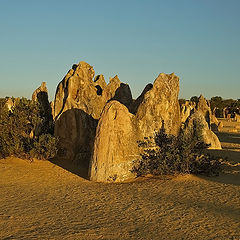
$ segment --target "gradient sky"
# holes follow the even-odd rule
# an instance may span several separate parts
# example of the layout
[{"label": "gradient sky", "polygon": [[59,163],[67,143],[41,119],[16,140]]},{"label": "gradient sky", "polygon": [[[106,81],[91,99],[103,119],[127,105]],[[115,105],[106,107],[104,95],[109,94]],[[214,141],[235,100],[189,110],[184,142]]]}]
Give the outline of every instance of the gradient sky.
[{"label": "gradient sky", "polygon": [[160,72],[168,73],[175,72],[180,78],[180,98],[188,98],[194,95],[202,94],[208,98],[215,96],[221,96],[225,98],[240,98],[240,0],[122,0],[93,0],[89,1],[73,0],[0,0],[0,97],[11,96],[24,96],[30,98],[33,91],[40,85],[42,81],[46,81],[51,101],[53,99],[57,85],[74,63],[85,61],[94,67],[96,74],[103,74],[108,83],[108,78],[117,74],[121,81],[129,84],[135,98],[140,93],[147,83],[153,82]]}]

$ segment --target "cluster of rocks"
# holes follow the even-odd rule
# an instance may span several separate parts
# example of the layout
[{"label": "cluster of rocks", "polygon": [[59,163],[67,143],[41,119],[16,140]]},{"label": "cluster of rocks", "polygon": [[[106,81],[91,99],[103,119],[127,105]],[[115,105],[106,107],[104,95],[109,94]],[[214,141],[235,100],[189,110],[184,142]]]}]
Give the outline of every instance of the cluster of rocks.
[{"label": "cluster of rocks", "polygon": [[[128,85],[121,82],[117,76],[111,79],[107,85],[103,75],[98,75],[94,78],[95,73],[93,67],[84,62],[80,62],[72,67],[60,83],[57,88],[54,101],[51,105],[53,119],[55,123],[55,130],[54,134],[60,139],[59,143],[62,157],[79,167],[89,168],[89,178],[94,181],[99,181],[104,182],[115,181],[119,182],[133,177],[131,172],[133,161],[139,158],[139,150],[137,142],[145,137],[153,135],[155,131],[159,130],[164,122],[166,133],[177,136],[183,123],[184,128],[191,128],[196,120],[202,123],[204,130],[204,138],[205,142],[211,144],[211,148],[222,148],[217,137],[211,130],[211,124],[216,122],[212,114],[209,103],[201,96],[198,102],[195,106],[189,103],[180,107],[178,100],[179,88],[179,79],[174,73],[170,74],[161,73],[152,84],[147,85],[140,96],[135,101],[132,97],[131,91]],[[39,94],[39,88],[33,95],[34,100]],[[46,103],[45,105],[49,112],[50,103]],[[43,91],[46,92],[45,85],[42,85]]]},{"label": "cluster of rocks", "polygon": [[195,121],[197,124],[202,126],[202,130],[203,138],[204,142],[209,145],[209,149],[221,149],[221,144],[218,138],[214,132],[214,131],[218,131],[218,128],[222,127],[221,126],[214,114],[212,113],[209,101],[205,99],[201,94],[197,102],[186,101],[185,103],[181,104],[181,118],[182,124],[185,129],[192,129]]}]

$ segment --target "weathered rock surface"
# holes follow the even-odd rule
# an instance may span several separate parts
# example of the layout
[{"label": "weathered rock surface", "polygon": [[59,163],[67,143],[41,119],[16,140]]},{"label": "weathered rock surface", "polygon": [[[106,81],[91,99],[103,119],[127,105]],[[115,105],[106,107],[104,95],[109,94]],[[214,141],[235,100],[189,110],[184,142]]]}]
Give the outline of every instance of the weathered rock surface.
[{"label": "weathered rock surface", "polygon": [[105,107],[102,114],[97,127],[96,136],[94,146],[93,156],[90,165],[90,180],[102,182],[123,181],[130,178],[135,176],[129,171],[132,169],[132,162],[137,159],[139,155],[137,143],[137,135],[135,127],[135,116],[131,114],[125,106],[117,101],[110,101]]},{"label": "weathered rock surface", "polygon": [[214,114],[213,115],[211,109],[210,104],[211,103],[207,100],[201,95],[200,96],[197,103],[196,107],[196,111],[201,112],[205,118],[208,124],[210,129],[212,128],[215,129],[218,125],[218,121]]},{"label": "weathered rock surface", "polygon": [[136,112],[137,124],[139,131],[143,137],[150,136],[155,130],[159,130],[162,125],[162,121],[164,121],[166,133],[176,135],[179,133],[181,123],[180,114],[180,108],[178,100],[179,86],[179,79],[174,73],[168,74],[161,73],[154,82],[153,87],[145,93],[143,99]]},{"label": "weathered rock surface", "polygon": [[193,113],[196,106],[195,102],[187,101],[183,104],[182,103],[180,107],[181,111],[181,122],[184,123],[185,123],[187,119],[191,114],[192,113]]},{"label": "weathered rock surface", "polygon": [[209,149],[222,149],[221,146],[221,144],[217,136],[211,131],[207,122],[204,116],[201,112],[194,112],[189,118],[185,127],[185,130],[191,131],[191,129],[193,129],[195,124],[197,125],[201,125],[202,127],[202,135],[204,143],[209,144],[210,144]]},{"label": "weathered rock surface", "polygon": [[99,100],[100,96],[97,94],[97,90],[94,85],[93,78],[95,73],[92,66],[84,62],[80,62],[77,66],[76,63],[69,71],[62,81],[58,85],[56,92],[54,104],[54,119],[58,119],[62,113],[70,109],[76,108],[77,109],[82,109],[86,113],[92,116],[96,119],[100,116],[100,112],[96,106],[99,106]]},{"label": "weathered rock surface", "polygon": [[[90,179],[94,181],[108,182],[109,181],[122,181],[133,177],[133,174],[129,171],[131,170],[133,161],[139,158],[139,151],[137,141],[154,134],[154,130],[159,130],[162,126],[162,121],[164,121],[167,133],[177,135],[179,131],[181,122],[180,117],[180,109],[178,101],[179,83],[179,78],[173,74],[168,75],[163,73],[158,76],[153,85],[151,84],[147,85],[138,99],[131,103],[131,96],[129,93],[128,87],[124,87],[126,90],[124,96],[126,96],[125,106],[120,103],[116,101],[110,101],[105,107],[98,124],[94,146],[93,155],[90,164]],[[129,108],[135,115],[131,114],[127,109],[128,103],[130,103]],[[114,78],[115,84],[119,81]]]},{"label": "weathered rock surface", "polygon": [[[94,78],[94,72],[93,67],[83,61],[72,67],[64,78],[59,84],[57,88],[54,103],[52,103],[55,122],[55,134],[60,140],[60,146],[64,158],[68,159],[82,167],[89,167],[89,176],[92,181],[109,182],[114,181],[118,182],[126,180],[134,176],[131,172],[133,161],[139,158],[139,150],[137,141],[152,135],[162,127],[163,121],[167,135],[168,134],[178,135],[181,125],[181,119],[180,108],[178,100],[179,86],[179,79],[174,73],[170,74],[161,73],[152,84],[147,85],[141,95],[135,100],[132,99],[131,91],[128,85],[121,82],[117,76],[111,78],[109,84],[106,83],[103,75],[99,75]],[[204,142],[211,144],[211,148],[221,148],[220,142],[216,136],[209,128],[211,113],[210,107],[204,98],[200,98],[195,114],[184,111],[185,119],[188,118],[186,125],[190,130],[193,125],[194,121],[201,121],[204,127]]]},{"label": "weathered rock surface", "polygon": [[[107,102],[112,99],[118,100],[120,102],[129,106],[132,100],[131,92],[127,84],[121,83],[117,76],[111,79],[108,85],[106,83],[103,75],[97,75],[93,81],[93,78],[95,73],[93,67],[84,62],[80,62],[80,63],[72,67],[64,78],[59,84],[57,88],[54,103],[54,109],[53,113],[55,121],[55,136],[60,137],[60,143],[64,153],[73,161],[89,162],[89,158],[91,154],[98,119],[99,119],[103,109]],[[81,156],[87,156],[84,158]]]}]

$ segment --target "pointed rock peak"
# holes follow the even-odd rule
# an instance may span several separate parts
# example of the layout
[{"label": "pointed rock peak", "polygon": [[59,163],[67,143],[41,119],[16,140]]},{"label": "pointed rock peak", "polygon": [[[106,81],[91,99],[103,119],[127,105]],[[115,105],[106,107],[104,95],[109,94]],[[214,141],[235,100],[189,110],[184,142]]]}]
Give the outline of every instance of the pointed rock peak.
[{"label": "pointed rock peak", "polygon": [[210,107],[209,104],[209,102],[205,99],[203,95],[201,94],[198,99],[197,106],[198,109],[199,107],[202,108],[204,106]]},{"label": "pointed rock peak", "polygon": [[150,83],[146,85],[140,96],[145,94],[147,92],[152,89],[153,85],[154,84]]},{"label": "pointed rock peak", "polygon": [[168,74],[164,73],[160,73],[156,79],[155,80],[153,84],[153,86],[158,86],[158,85],[163,83],[172,87],[177,87],[178,89],[179,85],[179,77],[174,74],[175,73]]},{"label": "pointed rock peak", "polygon": [[87,63],[83,61],[80,61],[79,64],[73,64],[72,69],[71,68],[66,76],[67,77],[71,76],[72,75],[77,75],[84,78],[85,80],[85,76],[87,76],[92,80],[95,74],[95,72],[92,66]]},{"label": "pointed rock peak", "polygon": [[92,67],[92,66],[86,62],[82,61],[80,61],[78,65],[80,67],[84,67],[82,68],[87,67],[93,68]]},{"label": "pointed rock peak", "polygon": [[104,75],[100,74],[101,75],[97,75],[94,80],[95,85],[100,85],[105,87],[107,85],[105,81]]},{"label": "pointed rock peak", "polygon": [[203,95],[201,93],[198,99],[198,101],[200,101],[204,100],[205,102],[205,99]]},{"label": "pointed rock peak", "polygon": [[104,81],[105,83],[105,80],[104,75],[100,74],[100,75],[95,76],[94,82],[100,82]]},{"label": "pointed rock peak", "polygon": [[110,83],[113,82],[120,83],[120,81],[118,77],[118,75],[115,75],[112,79],[111,76],[109,81]]},{"label": "pointed rock peak", "polygon": [[169,80],[170,79],[174,77],[177,77],[174,72],[169,74],[164,73],[160,73],[158,77],[166,78],[166,76]]},{"label": "pointed rock peak", "polygon": [[[147,136],[162,127],[162,119],[165,123],[166,132],[175,135],[179,133],[181,123],[180,114],[180,109],[178,100],[179,86],[179,78],[174,74],[169,74],[161,73],[154,82],[153,87],[145,93],[143,99],[139,99],[140,104],[137,101],[134,103],[135,107],[131,108],[132,112],[136,112],[136,116],[138,121],[138,127],[143,136]],[[151,84],[147,87],[150,88]],[[137,102],[139,105],[136,105]]]},{"label": "pointed rock peak", "polygon": [[39,100],[39,96],[42,95],[46,95],[47,99],[48,97],[48,90],[46,86],[46,82],[42,82],[40,87],[39,87],[33,92],[32,96],[32,100],[35,101]]},{"label": "pointed rock peak", "polygon": [[41,85],[41,89],[46,90],[47,92],[46,82],[42,82]]}]

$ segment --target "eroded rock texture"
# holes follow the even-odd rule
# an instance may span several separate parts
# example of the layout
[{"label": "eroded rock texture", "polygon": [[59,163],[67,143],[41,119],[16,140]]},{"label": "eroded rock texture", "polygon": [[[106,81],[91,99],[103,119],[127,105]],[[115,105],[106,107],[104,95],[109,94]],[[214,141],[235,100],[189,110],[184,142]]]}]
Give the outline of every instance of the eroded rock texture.
[{"label": "eroded rock texture", "polygon": [[138,108],[136,112],[137,126],[140,132],[143,137],[151,135],[155,131],[159,130],[162,125],[162,121],[164,121],[165,127],[168,134],[178,135],[181,123],[180,114],[180,108],[178,100],[179,88],[179,79],[174,73],[170,74],[161,73],[154,82],[153,87],[149,90],[145,92],[143,99]]},{"label": "eroded rock texture", "polygon": [[130,178],[135,176],[130,172],[132,168],[133,159],[134,161],[139,155],[137,143],[137,135],[135,125],[135,116],[129,112],[126,106],[117,101],[110,101],[105,107],[99,121],[96,133],[93,155],[91,162],[90,169],[90,180],[104,182],[109,182],[114,181],[119,182]]},{"label": "eroded rock texture", "polygon": [[185,131],[191,131],[194,127],[195,123],[196,124],[202,127],[202,135],[204,143],[209,144],[209,149],[221,149],[221,144],[218,138],[213,131],[211,131],[207,122],[204,116],[201,112],[194,112],[189,118],[186,124]]},{"label": "eroded rock texture", "polygon": [[208,124],[210,129],[216,129],[216,128],[218,125],[218,121],[214,114],[213,115],[211,109],[210,104],[211,103],[207,100],[201,95],[200,96],[197,103],[196,107],[196,111],[200,112],[205,118]]},{"label": "eroded rock texture", "polygon": [[[170,74],[161,73],[152,84],[147,85],[140,96],[135,100],[132,99],[131,91],[128,85],[120,82],[118,76],[112,77],[107,85],[103,75],[98,75],[94,78],[95,73],[92,66],[84,62],[80,62],[72,67],[64,78],[59,84],[57,88],[54,102],[52,104],[55,123],[55,134],[60,140],[60,147],[62,150],[62,156],[69,161],[77,164],[81,167],[89,168],[89,176],[91,180],[103,182],[116,181],[123,181],[133,177],[131,171],[133,161],[139,158],[139,150],[137,141],[149,136],[153,136],[155,131],[159,130],[164,122],[166,133],[177,136],[181,126],[181,119],[180,108],[178,100],[179,86],[179,79],[174,73]],[[219,148],[219,143],[217,137],[209,128],[208,116],[211,117],[210,106],[200,98],[199,103],[196,109],[197,114],[187,113],[188,123],[185,127],[190,129],[195,118],[202,122],[204,126],[204,138],[206,142],[211,144],[212,148]]]},{"label": "eroded rock texture", "polygon": [[108,85],[106,83],[103,75],[97,75],[93,81],[93,78],[95,73],[93,67],[84,62],[80,62],[72,67],[64,78],[59,84],[57,88],[54,103],[54,109],[53,113],[55,121],[55,135],[60,138],[60,146],[62,150],[62,155],[67,157],[76,163],[89,162],[92,151],[97,123],[100,116],[105,105],[109,100],[114,99],[128,106],[129,106],[132,100],[132,96],[129,88],[127,84],[121,83],[117,76],[111,79]]},{"label": "eroded rock texture", "polygon": [[90,180],[105,182],[114,181],[122,181],[130,178],[134,175],[130,171],[132,168],[133,161],[139,159],[139,149],[137,143],[138,140],[143,140],[144,137],[152,136],[157,130],[162,127],[162,122],[164,122],[166,128],[166,132],[172,134],[177,135],[180,129],[181,120],[180,119],[180,110],[178,100],[179,82],[179,78],[173,74],[168,75],[163,73],[158,76],[153,85],[151,84],[147,85],[142,93],[137,100],[133,101],[129,108],[133,114],[129,113],[128,108],[118,102],[114,101],[109,102],[104,109],[98,124],[94,146],[93,156],[90,165]]},{"label": "eroded rock texture", "polygon": [[185,123],[187,119],[191,114],[192,113],[194,112],[196,106],[195,102],[187,101],[183,104],[182,103],[180,107],[181,111],[181,122],[184,123]]}]

